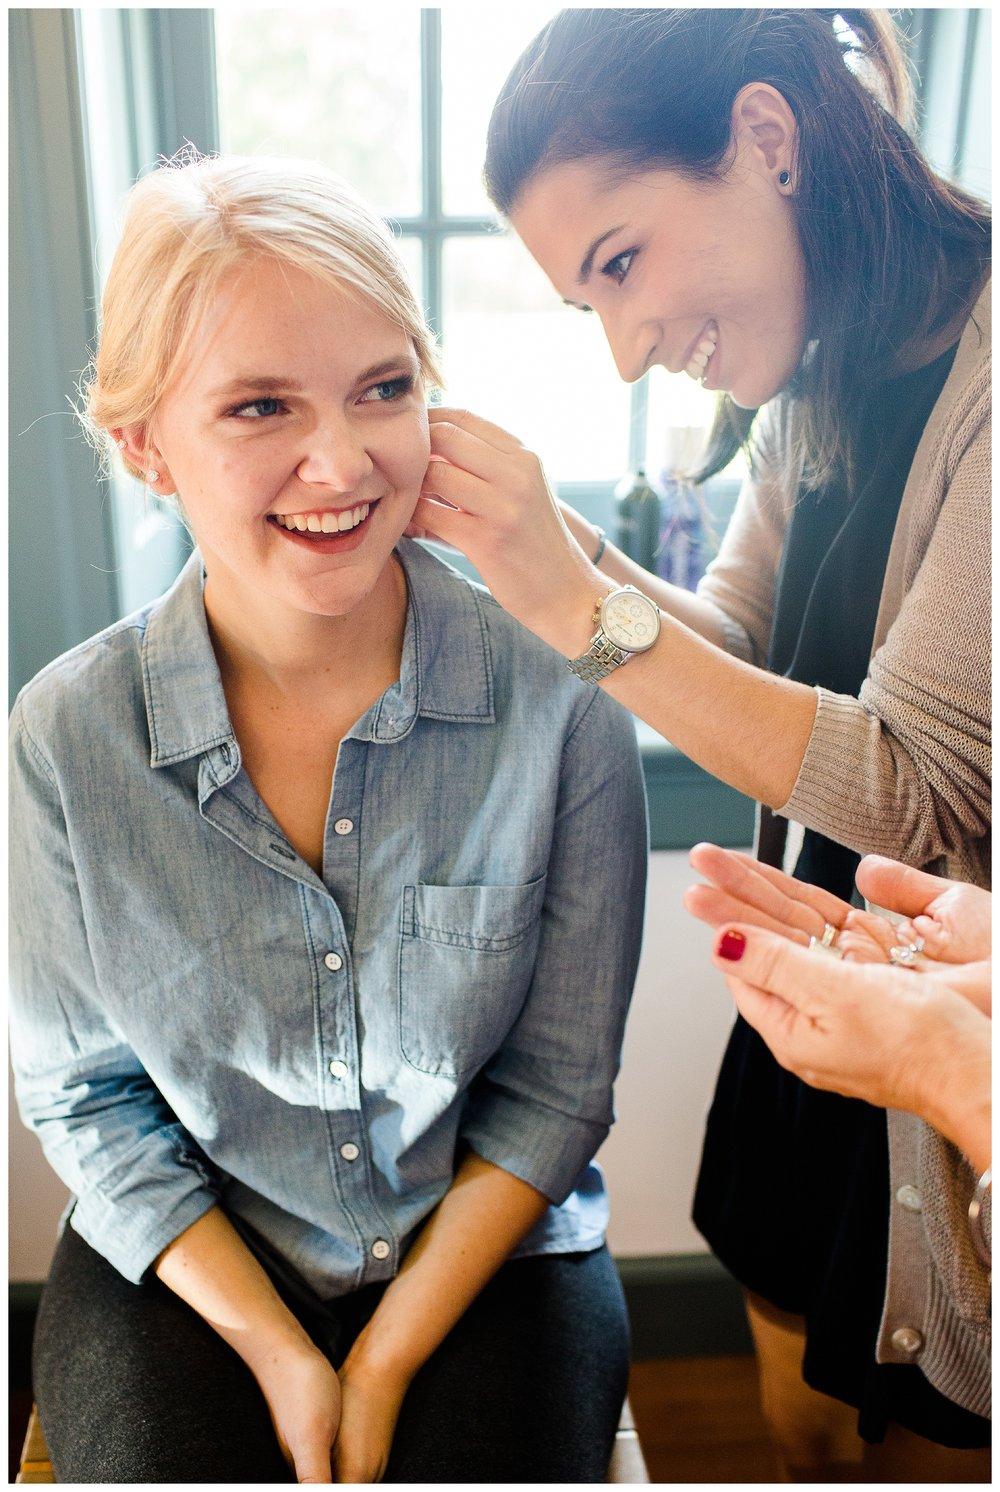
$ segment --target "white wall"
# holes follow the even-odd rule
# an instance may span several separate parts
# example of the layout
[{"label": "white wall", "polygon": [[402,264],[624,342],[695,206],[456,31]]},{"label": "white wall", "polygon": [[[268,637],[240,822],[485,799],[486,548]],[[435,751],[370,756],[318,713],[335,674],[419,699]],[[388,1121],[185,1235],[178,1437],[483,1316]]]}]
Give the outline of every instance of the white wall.
[{"label": "white wall", "polygon": [[606,1172],[613,1204],[609,1244],[616,1255],[652,1255],[704,1251],[706,1247],[690,1221],[690,1207],[700,1154],[704,1122],[733,1017],[733,1006],[724,982],[710,964],[711,930],[688,915],[680,902],[684,889],[696,879],[683,852],[661,852],[651,855],[644,946],[625,1044],[622,1071],[616,1089],[617,1122],[598,1157]]},{"label": "white wall", "polygon": [[[731,1005],[722,982],[709,964],[710,931],[684,913],[680,895],[693,878],[684,853],[655,853],[651,858],[645,943],[616,1098],[618,1121],[599,1157],[608,1177],[614,1204],[609,1242],[617,1254],[635,1255],[689,1252],[704,1248],[689,1220],[690,1202],[700,1149],[702,1125],[731,1020]],[[41,1280],[48,1271],[58,1217],[68,1195],[44,1161],[37,1141],[21,1124],[10,1096],[10,1278],[17,1281]]]}]

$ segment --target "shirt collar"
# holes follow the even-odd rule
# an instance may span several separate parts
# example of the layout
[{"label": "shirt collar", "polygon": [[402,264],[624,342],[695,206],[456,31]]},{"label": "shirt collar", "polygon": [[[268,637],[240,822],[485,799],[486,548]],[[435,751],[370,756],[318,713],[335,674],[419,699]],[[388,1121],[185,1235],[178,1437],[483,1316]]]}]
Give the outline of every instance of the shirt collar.
[{"label": "shirt collar", "polygon": [[[353,730],[354,737],[387,743],[401,739],[411,731],[418,716],[455,722],[488,724],[495,722],[492,660],[482,594],[460,574],[412,540],[402,539],[395,550],[407,577],[408,602],[399,681],[389,687]],[[205,615],[203,599],[204,574],[200,555],[196,549],[167,593],[151,609],[142,646],[142,672],[153,767],[166,766],[230,743],[235,757],[236,744]]]}]

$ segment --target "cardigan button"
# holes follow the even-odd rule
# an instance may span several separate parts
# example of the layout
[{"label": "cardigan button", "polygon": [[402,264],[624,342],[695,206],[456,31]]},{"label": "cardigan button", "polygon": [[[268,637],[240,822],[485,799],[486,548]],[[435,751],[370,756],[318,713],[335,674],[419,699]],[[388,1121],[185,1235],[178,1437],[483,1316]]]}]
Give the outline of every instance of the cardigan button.
[{"label": "cardigan button", "polygon": [[909,1356],[915,1356],[922,1348],[924,1344],[923,1334],[912,1327],[901,1327],[894,1331],[891,1338],[893,1346],[899,1351]]},{"label": "cardigan button", "polygon": [[922,1199],[920,1191],[912,1185],[906,1184],[897,1189],[896,1199],[899,1204],[906,1209],[918,1213],[922,1207]]}]

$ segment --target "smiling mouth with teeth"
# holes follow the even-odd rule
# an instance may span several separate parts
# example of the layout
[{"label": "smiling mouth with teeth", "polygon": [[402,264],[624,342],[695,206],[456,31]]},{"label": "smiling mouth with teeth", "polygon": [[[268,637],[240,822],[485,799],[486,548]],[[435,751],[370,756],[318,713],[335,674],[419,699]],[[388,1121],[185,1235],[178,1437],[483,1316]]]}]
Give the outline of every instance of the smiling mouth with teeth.
[{"label": "smiling mouth with teeth", "polygon": [[305,534],[321,534],[326,535],[349,532],[365,520],[375,503],[364,503],[348,509],[319,513],[315,512],[296,514],[270,514],[269,520],[290,531]]},{"label": "smiling mouth with teeth", "polygon": [[710,321],[703,330],[684,370],[690,377],[699,382],[703,380],[716,348],[718,340],[718,330],[714,322]]}]

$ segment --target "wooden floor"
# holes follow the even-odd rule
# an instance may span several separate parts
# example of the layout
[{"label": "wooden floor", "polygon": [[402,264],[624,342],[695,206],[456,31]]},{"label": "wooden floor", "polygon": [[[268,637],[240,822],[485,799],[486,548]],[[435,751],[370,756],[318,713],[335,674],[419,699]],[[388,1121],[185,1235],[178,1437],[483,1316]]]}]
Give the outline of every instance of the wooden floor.
[{"label": "wooden floor", "polygon": [[[767,1442],[757,1399],[756,1377],[751,1357],[683,1359],[639,1363],[632,1367],[629,1395],[652,1482],[764,1482],[777,1480],[777,1467]],[[10,1478],[13,1482],[31,1405],[30,1391],[10,1395]]]},{"label": "wooden floor", "polygon": [[659,1360],[633,1364],[630,1376],[629,1396],[652,1483],[705,1483],[774,1482],[780,1479],[779,1466],[769,1443],[760,1410],[754,1359],[749,1356]]},{"label": "wooden floor", "polygon": [[13,1483],[18,1468],[20,1456],[32,1403],[32,1396],[30,1390],[11,1390],[9,1397],[9,1444],[8,1448],[9,1470],[9,1482]]}]

